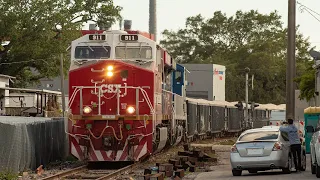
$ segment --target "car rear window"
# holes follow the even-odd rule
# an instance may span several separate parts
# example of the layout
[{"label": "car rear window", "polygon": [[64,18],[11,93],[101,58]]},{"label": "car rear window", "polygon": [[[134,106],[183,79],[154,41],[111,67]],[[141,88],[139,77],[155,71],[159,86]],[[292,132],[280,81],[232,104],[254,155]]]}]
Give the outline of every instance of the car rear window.
[{"label": "car rear window", "polygon": [[247,141],[264,140],[276,140],[278,138],[278,134],[280,134],[276,131],[263,131],[259,132],[254,132],[248,133],[244,135],[241,137],[240,137],[239,141]]}]

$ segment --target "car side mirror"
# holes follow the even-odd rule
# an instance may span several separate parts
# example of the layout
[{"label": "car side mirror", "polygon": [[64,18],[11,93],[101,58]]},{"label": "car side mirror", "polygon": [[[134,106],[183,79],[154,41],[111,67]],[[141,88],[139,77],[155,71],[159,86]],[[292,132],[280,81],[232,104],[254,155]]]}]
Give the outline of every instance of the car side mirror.
[{"label": "car side mirror", "polygon": [[311,133],[315,132],[315,130],[313,126],[307,126],[306,129],[307,133]]}]

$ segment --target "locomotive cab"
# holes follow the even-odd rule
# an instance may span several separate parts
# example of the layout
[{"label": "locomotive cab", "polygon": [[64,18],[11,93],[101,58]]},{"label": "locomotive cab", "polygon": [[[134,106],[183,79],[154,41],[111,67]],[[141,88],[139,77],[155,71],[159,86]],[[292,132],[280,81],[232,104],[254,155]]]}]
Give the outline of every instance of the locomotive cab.
[{"label": "locomotive cab", "polygon": [[186,68],[183,66],[179,64],[177,64],[177,67],[172,76],[172,84],[173,92],[181,96],[185,96],[186,92],[186,87],[185,87],[187,83],[186,78]]},{"label": "locomotive cab", "polygon": [[90,64],[102,60],[119,60],[127,62],[127,63],[139,66],[143,68],[152,70],[156,67],[154,63],[156,60],[156,42],[142,34],[138,31],[131,31],[112,30],[97,34],[87,34],[77,39],[72,42],[71,55],[71,63],[70,70],[78,68],[86,64]]}]

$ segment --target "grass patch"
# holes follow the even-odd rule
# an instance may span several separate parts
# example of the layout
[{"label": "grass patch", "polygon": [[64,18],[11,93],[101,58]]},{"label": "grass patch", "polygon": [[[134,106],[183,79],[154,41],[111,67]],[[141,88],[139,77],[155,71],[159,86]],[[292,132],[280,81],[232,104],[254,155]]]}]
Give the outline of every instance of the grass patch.
[{"label": "grass patch", "polygon": [[5,172],[0,172],[0,180],[14,180],[18,179],[18,174],[16,173],[14,173],[10,171],[3,171]]}]

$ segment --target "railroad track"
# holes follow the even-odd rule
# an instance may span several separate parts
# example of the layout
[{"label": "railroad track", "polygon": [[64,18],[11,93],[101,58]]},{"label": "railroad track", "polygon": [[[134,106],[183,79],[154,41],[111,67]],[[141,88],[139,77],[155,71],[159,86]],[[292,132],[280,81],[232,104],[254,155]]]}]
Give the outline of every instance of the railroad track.
[{"label": "railroad track", "polygon": [[42,180],[50,180],[67,179],[86,179],[105,180],[110,179],[115,177],[126,171],[130,170],[131,172],[135,165],[136,164],[131,164],[133,165],[126,166],[120,169],[116,170],[88,170],[87,165],[81,166],[70,170],[64,171],[48,177],[42,178]]}]

